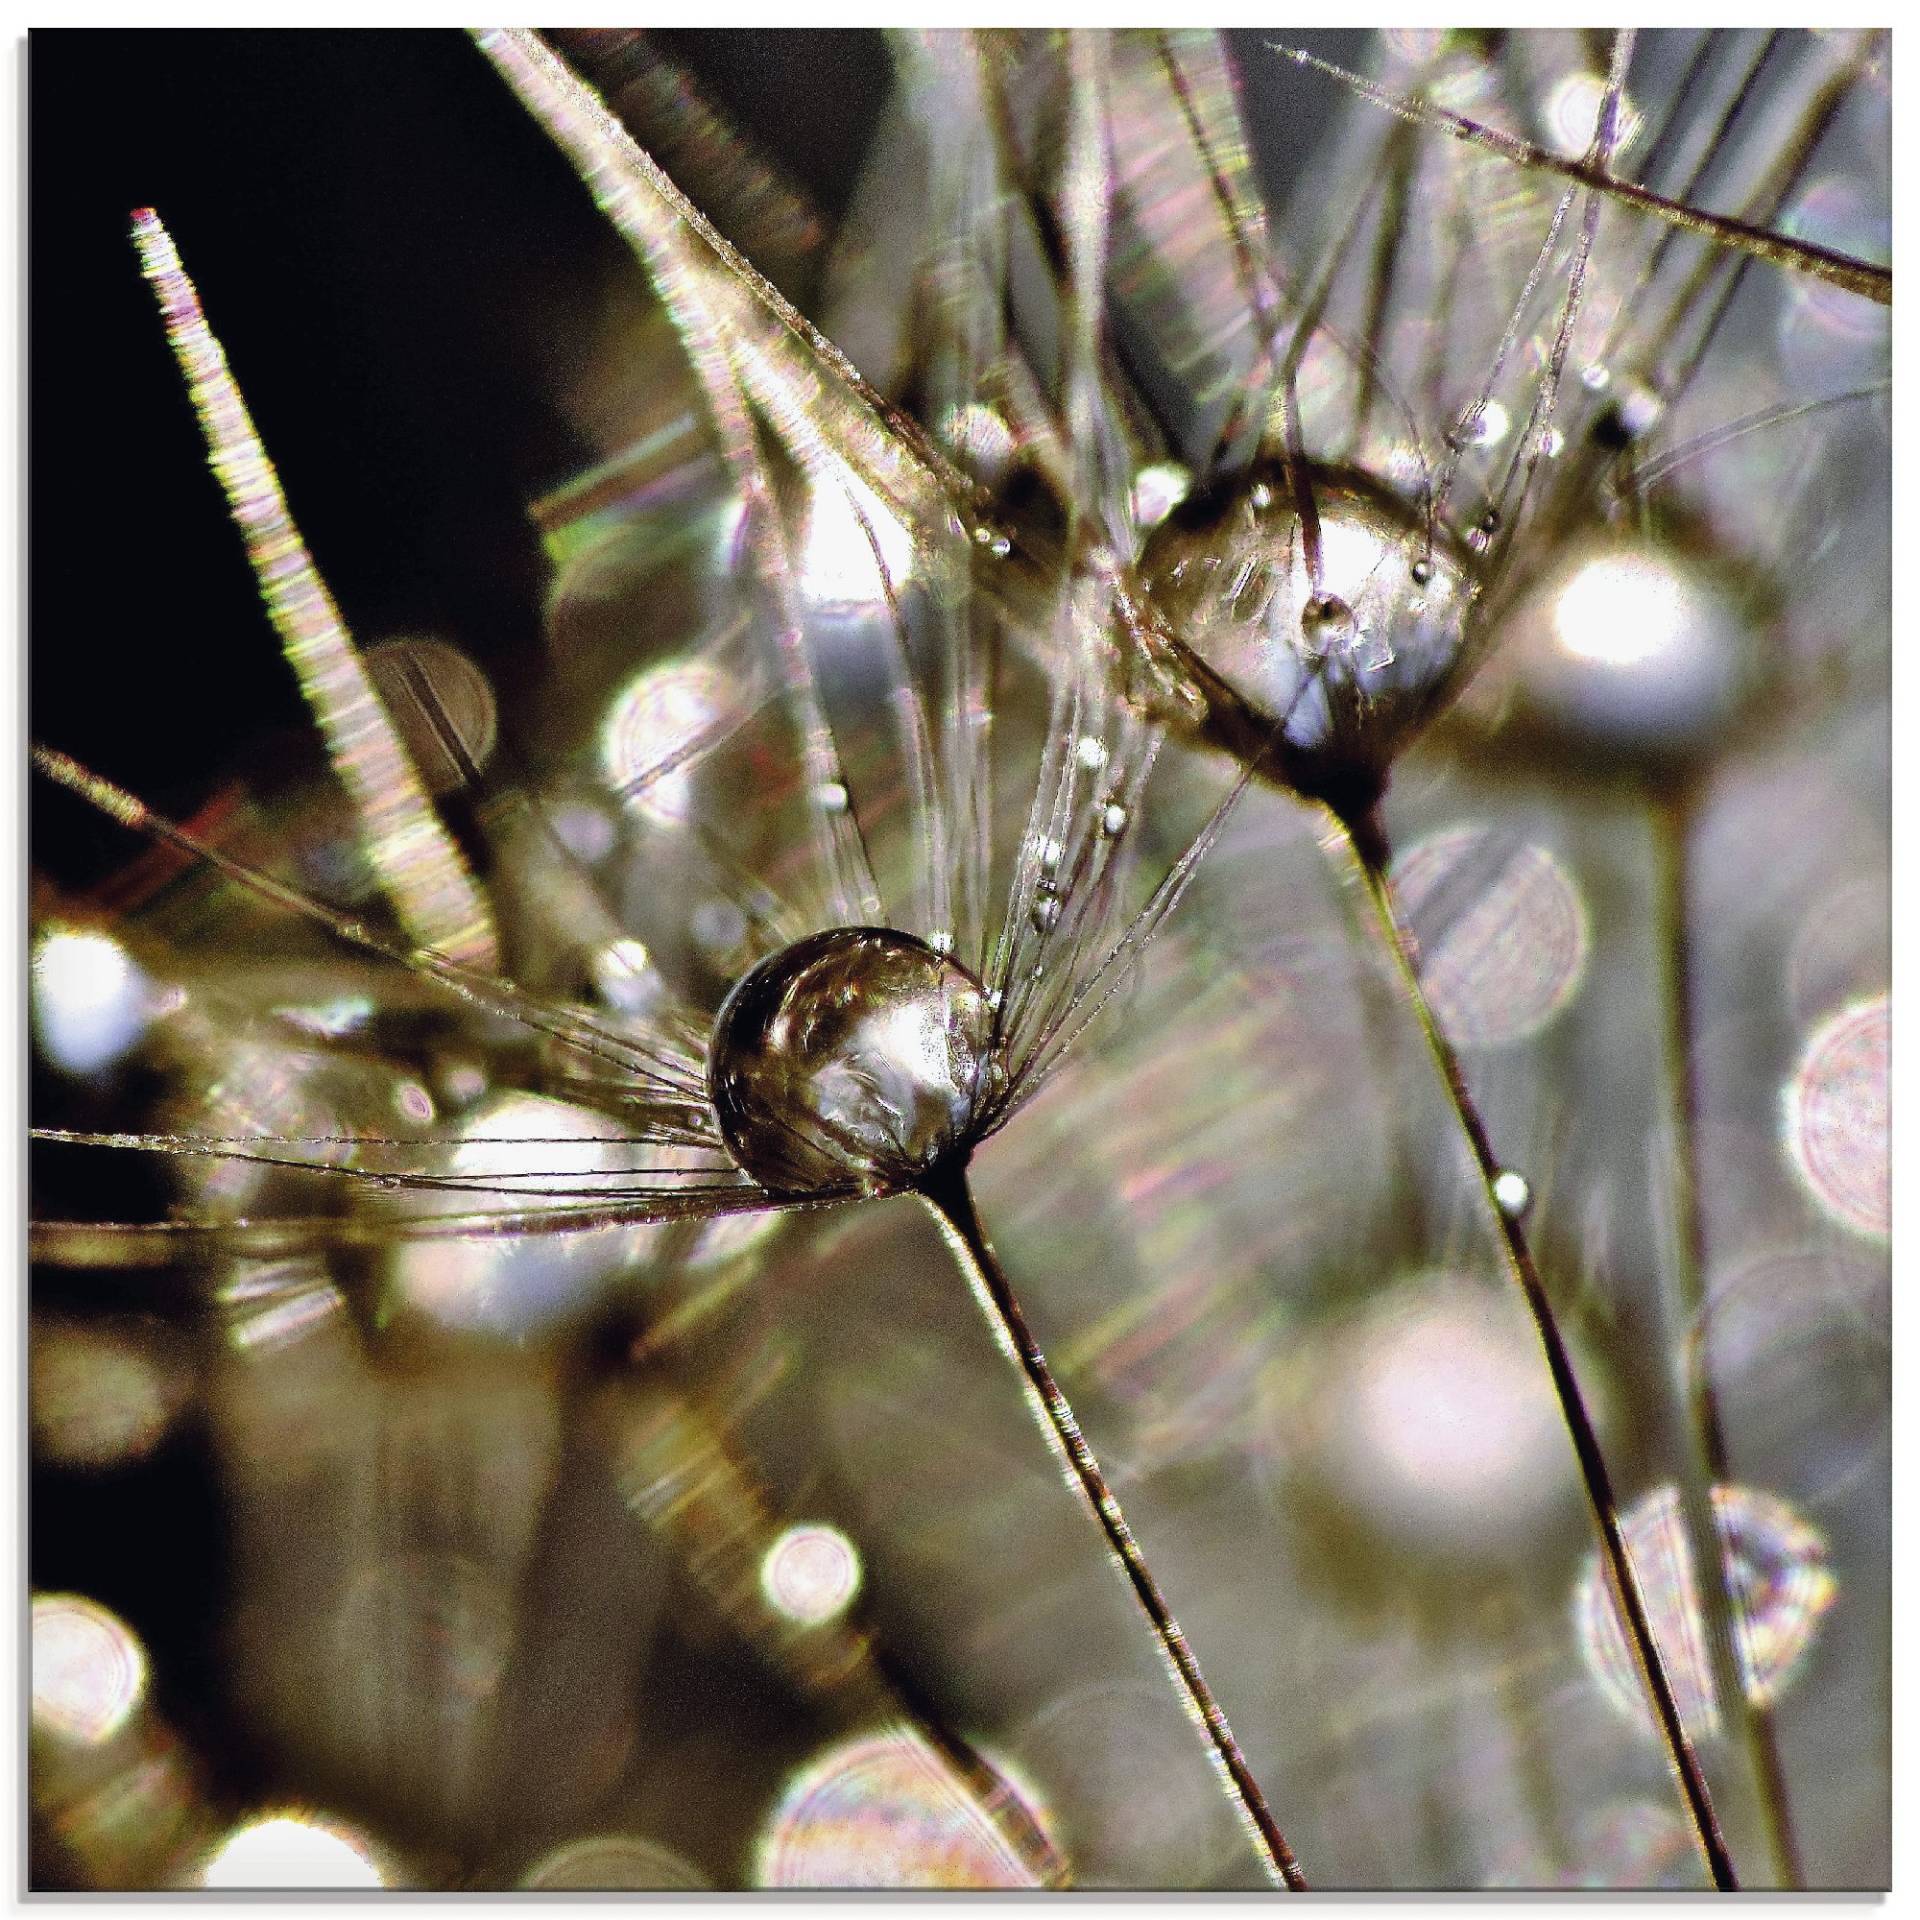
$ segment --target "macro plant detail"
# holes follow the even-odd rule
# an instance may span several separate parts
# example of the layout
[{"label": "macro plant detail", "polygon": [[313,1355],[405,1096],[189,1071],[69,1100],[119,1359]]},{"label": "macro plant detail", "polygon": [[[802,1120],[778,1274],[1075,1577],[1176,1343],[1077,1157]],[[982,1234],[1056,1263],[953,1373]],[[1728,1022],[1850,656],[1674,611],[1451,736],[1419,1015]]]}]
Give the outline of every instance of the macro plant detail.
[{"label": "macro plant detail", "polygon": [[[36,1426],[59,1473],[113,1471],[209,1409],[236,1563],[228,1712],[279,1757],[280,1805],[208,1777],[152,1704],[140,1638],[93,1599],[47,1587],[34,1618],[60,1656],[34,1739],[55,1872],[98,1885],[271,1872],[272,1857],[429,1884],[1241,1883],[1251,1871],[1328,1885],[1662,1878],[1816,1885],[1882,1870],[1873,1736],[1850,1773],[1796,1760],[1792,1732],[1872,1700],[1884,1607],[1884,953],[1873,932],[1884,602],[1870,561],[1885,360],[1871,227],[1885,43],[1869,36],[1384,37],[1367,71],[1204,35],[898,36],[889,101],[844,211],[810,209],[650,37],[480,35],[646,270],[607,351],[655,370],[653,393],[597,398],[602,464],[535,503],[552,575],[545,684],[509,722],[466,655],[437,638],[355,647],[318,576],[164,227],[142,214],[135,235],[274,626],[333,763],[262,818],[169,819],[48,743],[40,771],[160,847],[113,889],[37,902],[36,1031],[64,1101],[36,1100],[50,1167],[120,1149],[164,1168],[172,1208],[149,1223],[85,1206],[36,1226]],[[1798,1019],[1775,1067],[1727,1067],[1719,921],[1811,740],[1854,740],[1823,792],[1867,864],[1842,914],[1807,917],[1791,883],[1745,917]],[[675,1688],[752,1665],[737,1809],[668,1812],[657,1797],[678,1734],[633,1692],[642,1598]],[[1023,1378],[1026,1414],[953,1346],[951,1270],[895,1209],[844,1201],[924,1198]],[[1261,177],[1259,82],[1310,89],[1329,121],[1325,194]],[[1052,1528],[1059,1472],[1032,1473],[1034,1413],[1133,1589]],[[313,1540],[288,1552],[267,1518],[289,1484],[327,1489]],[[87,1273],[177,1305],[169,1322],[76,1304]],[[122,1438],[76,1439],[93,1377],[123,1383]],[[341,1784],[371,1742],[398,1759],[387,1806]],[[1757,364],[1836,377],[1755,408]],[[1650,1050],[1620,1027],[1636,977],[1659,1010]],[[567,1656],[556,1567],[592,1593]],[[316,1664],[341,1680],[323,1710],[295,1705]],[[1384,1839],[1379,1804],[1423,1808],[1420,1829]]]}]

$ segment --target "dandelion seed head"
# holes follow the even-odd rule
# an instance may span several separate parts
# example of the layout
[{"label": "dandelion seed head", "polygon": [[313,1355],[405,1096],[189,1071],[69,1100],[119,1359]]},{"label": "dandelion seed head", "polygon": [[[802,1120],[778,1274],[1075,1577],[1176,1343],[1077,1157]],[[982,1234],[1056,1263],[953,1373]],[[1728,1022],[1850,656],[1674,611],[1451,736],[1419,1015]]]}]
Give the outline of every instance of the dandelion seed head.
[{"label": "dandelion seed head", "polygon": [[792,1193],[911,1186],[969,1139],[991,1087],[995,1022],[979,983],[959,965],[911,936],[884,929],[836,929],[796,943],[763,961],[735,985],[716,1023],[709,1068],[711,1098],[729,1147],[741,1167],[774,1191]]}]

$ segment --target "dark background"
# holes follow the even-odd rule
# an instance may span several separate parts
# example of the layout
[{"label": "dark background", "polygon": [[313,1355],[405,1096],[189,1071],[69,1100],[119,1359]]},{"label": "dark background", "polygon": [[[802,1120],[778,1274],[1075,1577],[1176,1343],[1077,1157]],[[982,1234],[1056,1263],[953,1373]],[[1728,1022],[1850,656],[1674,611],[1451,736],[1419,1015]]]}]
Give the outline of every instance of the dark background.
[{"label": "dark background", "polygon": [[[588,458],[552,403],[553,373],[584,348],[578,319],[616,275],[640,273],[558,154],[478,52],[453,31],[37,32],[30,41],[30,721],[33,738],[68,751],[171,811],[189,813],[233,763],[237,739],[307,723],[206,462],[193,415],[127,235],[130,210],[153,204],[169,224],[286,487],[296,519],[355,633],[439,632],[507,676],[534,659],[543,566],[525,504]],[[830,206],[847,191],[886,76],[877,36],[704,32],[655,37]],[[42,787],[38,859],[56,870],[93,836]]]}]

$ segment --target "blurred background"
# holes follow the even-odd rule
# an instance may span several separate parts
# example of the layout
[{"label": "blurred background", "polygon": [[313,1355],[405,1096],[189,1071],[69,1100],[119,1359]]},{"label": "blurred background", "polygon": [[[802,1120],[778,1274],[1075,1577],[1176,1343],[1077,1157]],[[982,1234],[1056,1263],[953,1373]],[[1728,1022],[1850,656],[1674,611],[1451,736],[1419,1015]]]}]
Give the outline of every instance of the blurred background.
[{"label": "blurred background", "polygon": [[[1257,1887],[1260,1875],[1145,1635],[929,1224],[905,1201],[818,1217],[682,1224],[475,1249],[392,1248],[37,1268],[30,1302],[33,1884],[44,1887],[974,1885]],[[1887,413],[1885,310],[1767,267],[1719,275],[1611,207],[1600,225],[1559,465],[1506,575],[1483,671],[1399,768],[1383,816],[1429,999],[1461,1056],[1594,1405],[1679,1692],[1747,1884],[1876,1887],[1888,1876]],[[651,808],[619,804],[622,744],[695,696],[724,704],[731,532],[683,361],[643,278],[550,144],[464,39],[435,33],[38,33],[32,38],[32,733],[332,900],[366,892],[349,817],[258,603],[125,231],[138,205],[167,218],[347,622],[394,674],[427,673],[496,791],[539,790],[556,831],[643,928],[684,879],[690,816],[755,822],[746,776],[710,765]],[[978,1161],[981,1211],[1309,1877],[1328,1887],[1694,1885],[1701,1869],[1596,1574],[1572,1456],[1458,1127],[1378,928],[1309,808],[1256,788],[1099,1038]],[[34,1120],[295,1138],[410,1128],[480,1174],[518,1137],[598,1176],[610,1130],[527,1050],[449,1018],[42,785],[33,789]],[[712,32],[569,45],[698,199],[811,311],[861,288],[874,377],[913,310],[915,193],[881,37]],[[1274,254],[1301,281],[1329,257],[1328,326],[1369,340],[1432,436],[1479,384],[1557,195],[1432,133],[1381,156],[1393,123],[1247,37],[1232,43]],[[1773,225],[1886,258],[1886,55],[1860,37],[1646,34],[1628,76],[1642,159],[1731,212],[1783,180]],[[1569,151],[1583,146],[1607,47],[1585,36],[1326,36],[1314,51]],[[149,1219],[180,1198],[226,1215],[310,1209],[315,1177],[48,1149],[33,1166],[37,1219]],[[572,905],[539,844],[492,838],[520,976],[638,1017],[646,996],[614,943],[588,983],[555,950]],[[1225,258],[1182,259],[1145,139],[1128,237],[1201,321],[1218,312]],[[1627,384],[1655,296],[1674,299],[1685,391],[1637,403]],[[688,962],[723,987],[741,935],[713,900],[693,909]],[[1170,820],[1220,778],[1210,755],[1169,751]],[[448,765],[448,816],[475,845],[499,823]],[[629,459],[611,508],[558,491],[613,455]],[[1448,275],[1498,290],[1436,327]],[[1637,484],[1581,456],[1633,442]],[[1386,468],[1396,428],[1376,425],[1353,457]],[[1405,189],[1353,210],[1370,168]]]}]

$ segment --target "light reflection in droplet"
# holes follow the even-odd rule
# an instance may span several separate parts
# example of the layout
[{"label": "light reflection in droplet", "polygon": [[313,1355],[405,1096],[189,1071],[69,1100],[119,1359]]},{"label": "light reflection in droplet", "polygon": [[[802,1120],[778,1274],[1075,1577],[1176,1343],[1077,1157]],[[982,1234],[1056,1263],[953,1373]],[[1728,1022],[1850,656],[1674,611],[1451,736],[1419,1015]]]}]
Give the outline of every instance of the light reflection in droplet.
[{"label": "light reflection in droplet", "polygon": [[1314,1417],[1320,1462],[1350,1508],[1423,1547],[1452,1544],[1483,1550],[1525,1538],[1572,1492],[1573,1468],[1558,1409],[1530,1331],[1501,1296],[1460,1277],[1442,1274],[1394,1288],[1371,1305],[1328,1366]]},{"label": "light reflection in droplet", "polygon": [[1394,880],[1417,940],[1421,982],[1438,1020],[1456,1045],[1489,1048],[1513,1045],[1540,1032],[1576,996],[1584,976],[1591,941],[1583,896],[1556,856],[1538,844],[1510,839],[1490,827],[1468,826],[1440,832],[1414,845],[1394,865]]},{"label": "light reflection in droplet", "polygon": [[[1740,1674],[1750,1701],[1763,1706],[1776,1699],[1803,1661],[1837,1592],[1822,1537],[1777,1496],[1725,1485],[1711,1490],[1714,1518],[1724,1557]],[[1694,1738],[1709,1738],[1722,1728],[1719,1704],[1715,1697],[1701,1598],[1677,1489],[1669,1484],[1651,1491],[1622,1515],[1623,1529],[1684,1724]],[[1656,1730],[1638,1670],[1596,1556],[1590,1558],[1575,1594],[1575,1623],[1582,1657],[1610,1703],[1651,1737]]]},{"label": "light reflection in droplet", "polygon": [[645,1837],[623,1834],[585,1836],[554,1848],[525,1870],[518,1883],[520,1889],[547,1891],[615,1891],[630,1890],[707,1891],[711,1884],[688,1861]]},{"label": "light reflection in droplet", "polygon": [[1492,1183],[1492,1196],[1500,1212],[1509,1219],[1516,1220],[1524,1218],[1532,1203],[1532,1189],[1524,1175],[1513,1169],[1500,1171]]},{"label": "light reflection in droplet", "polygon": [[756,1850],[754,1884],[761,1887],[1018,1888],[1041,1884],[999,1832],[965,1783],[911,1729],[897,1728],[833,1746],[793,1778],[769,1817]]},{"label": "light reflection in droplet", "polygon": [[41,1051],[53,1064],[74,1075],[88,1075],[110,1066],[136,1044],[145,1030],[152,1010],[152,985],[118,941],[100,931],[55,927],[44,932],[34,950],[32,965],[32,1004]]},{"label": "light reflection in droplet", "polygon": [[31,1724],[34,1734],[69,1746],[100,1747],[124,1728],[145,1700],[148,1674],[146,1656],[137,1635],[111,1611],[91,1600],[74,1594],[46,1594],[33,1597],[30,1628]]},{"label": "light reflection in droplet", "polygon": [[1131,492],[1131,509],[1135,524],[1142,532],[1158,525],[1191,491],[1193,483],[1192,475],[1187,468],[1175,463],[1159,463],[1142,467],[1135,476]]},{"label": "light reflection in droplet", "polygon": [[388,1884],[368,1841],[350,1827],[313,1814],[289,1812],[258,1817],[235,1828],[201,1865],[195,1881],[206,1888],[231,1890],[378,1887]]},{"label": "light reflection in droplet", "polygon": [[1827,1216],[1862,1236],[1883,1240],[1890,1230],[1890,1006],[1887,994],[1876,994],[1839,1010],[1814,1030],[1783,1093],[1782,1125],[1788,1154],[1807,1192]]},{"label": "light reflection in droplet", "polygon": [[636,674],[608,709],[600,734],[601,763],[611,787],[643,817],[666,826],[685,820],[693,805],[693,761],[719,738],[728,723],[731,707],[724,679],[714,667],[700,660],[659,663]]},{"label": "light reflection in droplet", "polygon": [[844,1612],[858,1593],[862,1579],[861,1559],[851,1539],[834,1527],[816,1524],[788,1527],[770,1545],[762,1561],[760,1573],[762,1591],[769,1605],[784,1617],[801,1626],[820,1625]]}]

